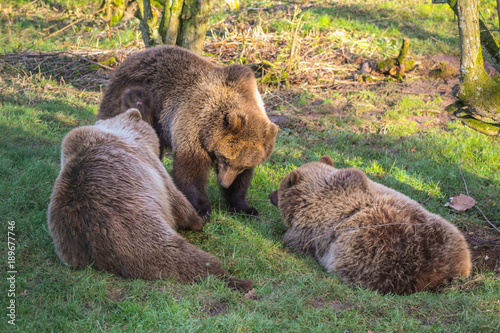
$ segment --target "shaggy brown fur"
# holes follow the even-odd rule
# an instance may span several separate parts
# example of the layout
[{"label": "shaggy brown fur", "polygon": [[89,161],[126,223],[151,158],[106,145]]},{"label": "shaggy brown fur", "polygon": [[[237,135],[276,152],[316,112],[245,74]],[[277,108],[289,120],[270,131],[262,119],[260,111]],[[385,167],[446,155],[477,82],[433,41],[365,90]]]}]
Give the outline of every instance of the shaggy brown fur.
[{"label": "shaggy brown fur", "polygon": [[172,149],[174,162],[173,175],[175,183],[202,216],[207,217],[211,211],[206,189],[210,166],[217,162],[218,180],[225,198],[231,210],[248,214],[257,215],[257,210],[247,204],[245,197],[251,182],[254,168],[268,158],[274,147],[277,127],[268,119],[251,70],[239,65],[220,67],[184,49],[170,46],[160,46],[137,53],[127,58],[113,74],[102,101],[98,115],[99,119],[106,119],[114,116],[123,110],[119,96],[128,88],[136,86],[144,87],[152,91],[154,97],[156,112],[151,122],[159,135],[162,146]]},{"label": "shaggy brown fur", "polygon": [[204,223],[181,192],[177,190],[159,159],[159,145],[157,136],[151,126],[141,120],[141,113],[136,109],[132,109],[111,119],[98,121],[94,126],[81,127],[71,131],[62,142],[62,168],[54,187],[48,213],[48,224],[58,256],[65,264],[76,267],[93,264],[97,269],[109,271],[129,278],[160,279],[171,277],[182,282],[197,281],[211,274],[224,279],[234,288],[248,290],[252,285],[251,281],[232,279],[223,268],[218,259],[189,243],[174,230],[178,227],[200,230]]},{"label": "shaggy brown fur", "polygon": [[306,164],[293,171],[282,180],[278,191],[273,192],[270,196],[271,201],[279,207],[284,220],[289,227],[284,236],[284,241],[293,250],[314,256],[329,272],[336,274],[345,282],[376,290],[385,293],[398,293],[405,294],[433,288],[461,275],[469,276],[471,269],[471,261],[469,249],[463,236],[456,227],[439,216],[429,212],[416,202],[400,193],[368,179],[364,173],[356,169],[334,169],[331,157],[323,156],[320,161]]}]

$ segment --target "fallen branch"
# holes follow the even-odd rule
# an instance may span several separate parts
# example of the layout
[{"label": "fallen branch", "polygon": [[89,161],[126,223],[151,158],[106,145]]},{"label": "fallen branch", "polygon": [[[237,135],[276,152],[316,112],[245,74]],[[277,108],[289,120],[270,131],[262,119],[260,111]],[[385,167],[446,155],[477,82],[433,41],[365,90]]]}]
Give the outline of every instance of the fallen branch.
[{"label": "fallen branch", "polygon": [[[500,229],[499,229],[491,222],[489,220],[480,208],[476,205],[475,208],[482,214],[484,218],[490,226],[494,229],[500,234]],[[464,183],[465,188],[468,196],[469,196],[469,193],[467,185],[465,178],[462,173],[462,162],[461,162],[459,171]]]},{"label": "fallen branch", "polygon": [[476,207],[483,216],[485,220],[489,223],[491,227],[495,229],[498,233],[500,233],[500,229],[499,229],[490,221],[489,220],[480,208],[476,206]]},{"label": "fallen branch", "polygon": [[482,178],[490,180],[499,181],[500,181],[500,179],[495,178],[491,178],[481,175],[472,168],[471,164],[467,161],[466,161],[471,171],[476,175]]}]

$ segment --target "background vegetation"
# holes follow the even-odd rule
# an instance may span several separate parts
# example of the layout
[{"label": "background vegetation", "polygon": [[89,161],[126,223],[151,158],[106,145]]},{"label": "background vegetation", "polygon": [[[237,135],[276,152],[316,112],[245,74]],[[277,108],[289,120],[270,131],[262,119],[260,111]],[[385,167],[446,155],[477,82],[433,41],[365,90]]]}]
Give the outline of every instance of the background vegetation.
[{"label": "background vegetation", "polygon": [[[232,291],[213,278],[194,285],[182,285],[173,281],[126,280],[91,268],[76,271],[66,268],[57,258],[47,228],[46,213],[52,187],[59,170],[60,145],[64,136],[75,126],[92,124],[109,73],[129,54],[143,48],[137,21],[130,12],[110,30],[107,18],[90,14],[98,10],[99,2],[84,0],[52,0],[18,1],[8,0],[0,3],[0,122],[0,217],[2,229],[0,267],[7,272],[6,240],[8,221],[16,221],[17,324],[14,328],[6,323],[7,287],[3,273],[0,303],[1,312],[0,331],[226,331],[230,332],[383,331],[463,331],[492,332],[500,329],[500,238],[484,217],[500,228],[500,159],[498,139],[487,137],[468,128],[442,110],[454,100],[450,95],[451,87],[458,82],[458,29],[450,8],[425,1],[305,1],[295,4],[264,0],[243,1],[236,11],[221,5],[211,19],[204,55],[221,64],[242,63],[254,67],[269,115],[280,127],[276,149],[270,160],[258,167],[248,198],[262,213],[257,220],[227,213],[213,176],[209,190],[214,211],[203,232],[183,232],[188,240],[219,257],[234,276],[253,280],[256,288],[246,295]],[[372,179],[408,195],[461,228],[471,245],[475,269],[472,277],[458,280],[434,293],[425,292],[408,296],[384,295],[348,286],[329,274],[311,258],[289,252],[280,240],[285,229],[278,211],[266,199],[286,173],[325,154],[331,155],[338,167],[359,167]],[[401,82],[376,70],[377,61],[396,56],[404,35],[411,39],[410,57],[417,63]],[[461,213],[443,205],[453,196],[467,192],[478,201],[477,207]],[[496,22],[495,1],[480,1],[486,21]],[[443,77],[438,70],[444,62],[452,71]],[[369,68],[367,77],[359,70],[365,62]],[[172,170],[169,155],[164,160],[167,170]],[[68,29],[46,38],[80,19]]]}]

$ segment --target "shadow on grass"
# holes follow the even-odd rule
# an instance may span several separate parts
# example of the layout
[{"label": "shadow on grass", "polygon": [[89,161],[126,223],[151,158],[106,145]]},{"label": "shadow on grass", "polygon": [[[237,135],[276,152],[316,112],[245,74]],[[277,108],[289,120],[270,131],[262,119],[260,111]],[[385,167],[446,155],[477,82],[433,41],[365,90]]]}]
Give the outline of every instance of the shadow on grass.
[{"label": "shadow on grass", "polygon": [[74,87],[80,90],[95,91],[99,91],[106,85],[109,78],[109,70],[104,70],[98,63],[99,60],[96,55],[81,55],[63,51],[51,52],[39,52],[31,51],[24,53],[0,53],[0,63],[4,62],[9,65],[2,70],[16,76],[19,72],[27,75],[40,74],[47,80],[53,80],[70,84]]},{"label": "shadow on grass", "polygon": [[[48,98],[41,98],[39,102],[24,106],[22,100],[17,100],[12,96],[0,95],[1,106],[0,111],[0,176],[2,180],[0,184],[0,195],[3,199],[0,208],[0,219],[5,220],[15,220],[18,224],[19,230],[28,230],[32,233],[42,238],[47,235],[39,226],[42,221],[46,221],[46,211],[52,187],[59,171],[60,149],[63,137],[73,128],[83,123],[87,124],[95,117],[90,108],[80,108],[69,105],[62,101]],[[26,233],[19,237],[30,239],[31,236]],[[36,241],[42,241],[39,237]]]},{"label": "shadow on grass", "polygon": [[[36,122],[41,124],[45,123],[48,128],[55,125],[59,128],[71,128],[83,125],[93,124],[96,120],[96,115],[90,107],[77,105],[67,101],[60,97],[55,96],[51,98],[50,93],[46,93],[45,97],[40,97],[43,95],[38,93],[36,99],[31,99],[22,94],[10,94],[0,93],[0,106],[3,114],[1,118],[8,119],[11,124],[16,127],[27,122]],[[39,116],[42,118],[37,120],[31,119],[33,110],[40,112]]]}]

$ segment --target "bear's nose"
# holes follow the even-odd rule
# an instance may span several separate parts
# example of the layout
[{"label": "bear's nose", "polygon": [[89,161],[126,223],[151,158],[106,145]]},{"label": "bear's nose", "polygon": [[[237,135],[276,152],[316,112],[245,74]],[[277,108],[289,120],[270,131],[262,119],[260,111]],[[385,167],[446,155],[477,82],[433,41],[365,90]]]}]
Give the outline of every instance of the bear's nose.
[{"label": "bear's nose", "polygon": [[278,190],[275,191],[269,194],[268,198],[269,198],[271,202],[274,206],[278,207],[279,202],[278,191]]}]

